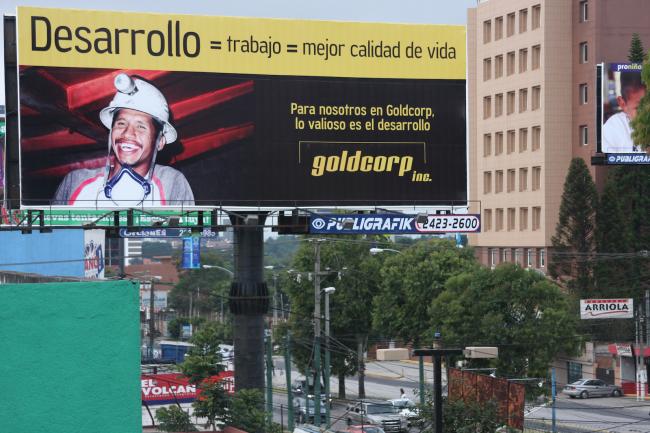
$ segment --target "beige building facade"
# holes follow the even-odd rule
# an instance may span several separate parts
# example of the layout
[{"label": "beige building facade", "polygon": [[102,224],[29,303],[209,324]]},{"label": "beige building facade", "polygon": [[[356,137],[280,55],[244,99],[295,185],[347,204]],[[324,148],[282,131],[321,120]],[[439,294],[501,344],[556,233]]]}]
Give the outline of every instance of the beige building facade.
[{"label": "beige building facade", "polygon": [[[479,0],[476,8],[468,9],[468,98],[469,194],[473,213],[481,213],[482,232],[469,237],[482,264],[493,266],[506,261],[546,272],[551,242],[557,222],[564,182],[571,159],[580,156],[590,165],[592,156],[596,153],[596,64],[603,62],[626,62],[632,33],[639,33],[645,47],[650,47],[650,0]],[[591,166],[592,177],[600,188],[604,182],[607,168]]]}]

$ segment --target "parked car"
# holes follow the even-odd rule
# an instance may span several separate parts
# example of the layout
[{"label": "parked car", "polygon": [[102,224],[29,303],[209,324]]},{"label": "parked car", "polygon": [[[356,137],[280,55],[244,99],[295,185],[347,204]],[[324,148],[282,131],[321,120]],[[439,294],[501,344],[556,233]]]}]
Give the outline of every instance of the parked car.
[{"label": "parked car", "polygon": [[[313,397],[296,397],[294,400],[294,416],[298,423],[301,424],[307,423],[314,424],[314,418],[315,412],[314,401]],[[326,410],[324,402],[320,406],[320,410],[321,424],[326,424]]]},{"label": "parked car", "polygon": [[365,425],[370,424],[381,427],[387,433],[400,432],[408,430],[406,419],[401,416],[396,410],[392,404],[384,401],[382,402],[360,401],[348,404],[347,409],[347,421],[348,425],[357,424]]},{"label": "parked car", "polygon": [[623,394],[621,387],[614,385],[610,385],[599,379],[584,379],[584,378],[567,385],[562,391],[562,393],[567,395],[571,398],[579,397],[585,399],[594,396],[609,396],[618,397]]},{"label": "parked car", "polygon": [[[293,381],[292,386],[291,384],[292,392],[297,396],[309,396],[313,395],[313,386],[311,389],[309,386],[306,379],[298,379]],[[323,402],[327,401],[332,408],[332,402],[331,393],[328,397],[324,391],[326,387],[321,383],[321,401]]]},{"label": "parked car", "polygon": [[407,420],[409,426],[420,419],[419,415],[419,411],[414,402],[407,398],[400,398],[398,399],[392,399],[388,401],[395,409],[397,413],[398,413]]},{"label": "parked car", "polygon": [[346,433],[385,433],[383,429],[382,428],[377,426],[359,425],[355,425],[351,426],[348,426]]}]

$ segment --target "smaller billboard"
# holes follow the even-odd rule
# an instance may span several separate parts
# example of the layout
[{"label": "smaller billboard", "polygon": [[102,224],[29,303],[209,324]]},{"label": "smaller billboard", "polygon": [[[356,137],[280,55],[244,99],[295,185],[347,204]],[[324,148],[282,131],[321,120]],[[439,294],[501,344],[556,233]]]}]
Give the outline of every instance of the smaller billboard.
[{"label": "smaller billboard", "polygon": [[[195,385],[189,383],[188,378],[176,373],[169,373],[165,374],[141,374],[141,389],[142,401],[150,405],[158,405],[176,403],[190,402],[195,401],[200,392]],[[223,371],[219,375],[213,376],[208,380],[215,382],[222,381],[225,390],[230,394],[234,393],[234,371]]]},{"label": "smaller billboard", "polygon": [[631,122],[636,116],[638,104],[646,92],[646,88],[641,78],[642,65],[633,63],[611,63],[603,65],[602,76],[601,136],[600,151],[607,154],[605,160],[607,164],[650,164],[650,155],[645,152],[640,145],[633,140]]},{"label": "smaller billboard", "polygon": [[630,298],[626,299],[580,299],[580,313],[581,319],[620,319],[633,318],[633,299]]},{"label": "smaller billboard", "polygon": [[198,269],[201,267],[200,260],[200,244],[201,238],[193,236],[184,238],[183,239],[182,269]]},{"label": "smaller billboard", "polygon": [[446,214],[425,215],[387,214],[317,214],[310,216],[309,232],[313,234],[433,234],[456,233],[474,233],[480,231],[480,216],[473,214],[460,214],[456,215]]},{"label": "smaller billboard", "polygon": [[[154,312],[156,313],[161,311],[167,308],[168,296],[168,290],[154,290]],[[141,291],[140,295],[141,303],[140,305],[141,311],[147,311],[150,306],[150,287],[143,290],[141,284]]]},{"label": "smaller billboard", "polygon": [[98,279],[104,279],[105,263],[104,256],[105,246],[105,231],[101,229],[96,229],[92,230],[84,230],[84,274],[85,278]]}]

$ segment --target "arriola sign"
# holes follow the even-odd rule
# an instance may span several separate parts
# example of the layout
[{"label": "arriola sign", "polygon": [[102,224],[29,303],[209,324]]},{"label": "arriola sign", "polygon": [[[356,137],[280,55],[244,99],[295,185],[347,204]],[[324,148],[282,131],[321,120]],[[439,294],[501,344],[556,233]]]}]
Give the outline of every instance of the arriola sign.
[{"label": "arriola sign", "polygon": [[630,299],[592,299],[580,300],[580,311],[581,319],[618,319],[633,318],[633,299],[629,298]]}]

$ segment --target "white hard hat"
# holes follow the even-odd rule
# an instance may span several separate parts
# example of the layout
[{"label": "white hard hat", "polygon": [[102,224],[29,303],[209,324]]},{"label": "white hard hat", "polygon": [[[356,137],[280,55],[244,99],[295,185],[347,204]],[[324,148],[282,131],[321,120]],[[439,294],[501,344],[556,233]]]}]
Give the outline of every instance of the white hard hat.
[{"label": "white hard hat", "polygon": [[118,109],[124,108],[136,110],[150,115],[155,118],[163,124],[163,128],[162,132],[167,144],[175,141],[177,137],[177,133],[175,129],[169,122],[169,109],[167,101],[161,92],[155,87],[149,83],[140,79],[131,77],[124,73],[120,73],[115,77],[114,84],[117,90],[118,90],[107,108],[102,109],[99,115],[101,122],[109,129],[111,129],[114,112]]}]

